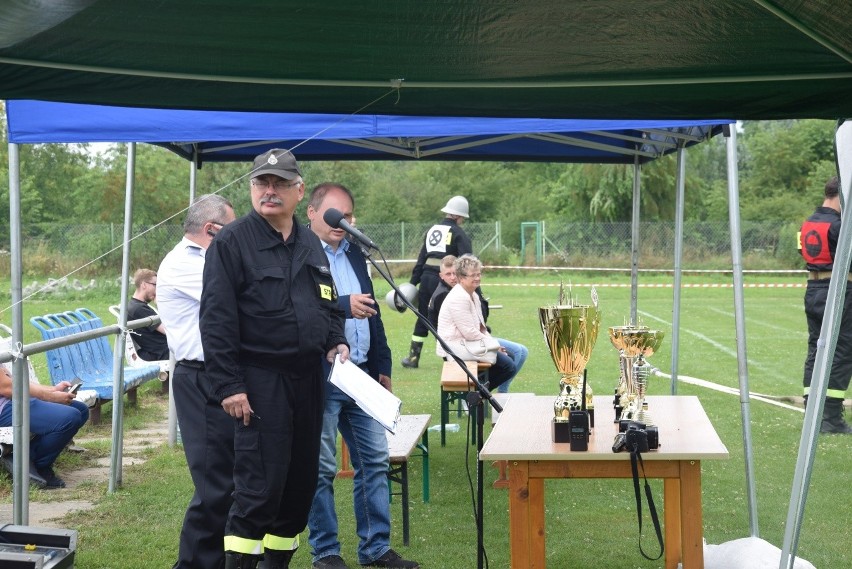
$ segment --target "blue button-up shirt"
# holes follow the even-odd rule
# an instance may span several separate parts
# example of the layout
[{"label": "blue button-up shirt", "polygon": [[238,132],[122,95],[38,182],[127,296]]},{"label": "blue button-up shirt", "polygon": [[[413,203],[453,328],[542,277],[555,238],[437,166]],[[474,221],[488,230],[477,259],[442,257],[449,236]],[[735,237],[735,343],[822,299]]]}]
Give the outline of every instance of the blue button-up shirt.
[{"label": "blue button-up shirt", "polygon": [[[335,252],[330,245],[323,241],[323,246],[329,261],[332,274],[339,297],[354,294],[359,294],[363,292],[357,276],[346,254],[350,244],[348,240],[343,239]],[[357,365],[365,363],[370,346],[370,333],[367,319],[348,318],[345,322],[345,335],[350,346],[350,359]]]}]

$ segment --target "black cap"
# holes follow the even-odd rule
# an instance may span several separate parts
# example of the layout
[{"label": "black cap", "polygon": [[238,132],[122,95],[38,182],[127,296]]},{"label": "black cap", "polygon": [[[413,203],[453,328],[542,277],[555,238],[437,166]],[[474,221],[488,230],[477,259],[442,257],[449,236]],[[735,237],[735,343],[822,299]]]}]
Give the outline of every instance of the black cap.
[{"label": "black cap", "polygon": [[253,178],[268,174],[276,175],[287,180],[292,180],[302,175],[297,162],[294,156],[289,150],[283,149],[272,149],[254,158],[253,169],[251,175]]}]

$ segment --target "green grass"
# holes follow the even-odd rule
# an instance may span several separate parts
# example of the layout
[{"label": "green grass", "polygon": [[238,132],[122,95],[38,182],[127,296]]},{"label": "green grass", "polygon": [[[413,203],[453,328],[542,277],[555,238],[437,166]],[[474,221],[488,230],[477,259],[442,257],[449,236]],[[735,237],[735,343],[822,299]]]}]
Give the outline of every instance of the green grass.
[{"label": "green grass", "polygon": [[[96,510],[68,516],[62,524],[79,531],[78,567],[115,569],[171,566],[174,560],[183,512],[193,490],[181,451],[163,446],[152,450],[147,464],[125,469],[123,488],[109,496],[102,484]],[[643,560],[638,550],[635,504],[630,480],[573,480],[546,482],[547,557],[550,567],[661,568],[662,563]],[[476,565],[476,537],[470,486],[475,480],[475,457],[465,439],[466,417],[461,418],[462,431],[448,434],[448,446],[441,448],[438,433],[431,434],[431,502],[421,502],[419,459],[411,464],[411,546],[402,547],[400,499],[393,499],[393,547],[432,568],[468,568]],[[779,397],[800,395],[806,333],[801,288],[747,288],[745,293],[750,390]],[[742,428],[738,397],[680,383],[678,394],[698,396],[730,453],[730,460],[703,463],[704,535],[710,544],[749,536]],[[848,465],[852,441],[851,437],[825,436],[819,439],[798,553],[819,567],[842,567],[852,532],[852,510],[846,506],[852,496],[852,475]],[[530,358],[511,390],[556,396],[558,376],[541,337],[536,308],[556,301],[559,274],[526,275],[487,275],[483,287],[493,303],[505,307],[492,312],[490,322],[496,334],[524,343],[530,348]],[[760,536],[781,547],[803,414],[754,401],[750,404]],[[679,373],[734,387],[738,385],[732,288],[683,288],[682,293]],[[403,399],[404,413],[431,413],[437,423],[440,362],[433,354],[434,341],[427,342],[420,370],[406,370],[397,364],[407,351],[413,316],[384,310],[384,321],[395,357],[394,392]],[[630,288],[598,287],[603,314],[601,332],[588,367],[589,381],[597,394],[610,393],[617,381],[618,358],[606,335],[606,326],[621,325],[629,314]],[[485,542],[491,567],[509,566],[507,492],[490,488],[497,471],[486,467]],[[667,331],[663,347],[650,361],[667,373],[671,371],[672,288],[642,288],[638,292],[638,306],[643,323]],[[335,482],[344,558],[354,565],[356,544],[349,479]],[[102,292],[89,298],[26,302],[25,316],[86,305],[109,322],[107,307],[118,299]],[[628,284],[625,275],[569,275],[579,301],[589,299],[586,283]],[[127,408],[128,429],[157,414],[146,410],[147,401],[157,401],[159,387],[154,381],[140,395],[140,408]],[[730,282],[730,276],[689,276],[684,283]],[[670,393],[669,380],[656,378],[651,387],[652,394]],[[292,565],[297,568],[310,567],[308,547],[304,547]],[[642,275],[641,284],[670,283],[668,275]],[[654,551],[654,540],[646,511],[645,551]],[[662,503],[662,483],[651,481],[659,508]],[[771,277],[771,282],[801,282],[798,278]],[[39,338],[28,322],[27,343]],[[770,277],[748,277],[746,282],[769,282]],[[388,286],[377,283],[377,295],[383,298]],[[36,370],[46,378],[43,364],[36,357]],[[109,433],[109,413],[100,428]]]}]

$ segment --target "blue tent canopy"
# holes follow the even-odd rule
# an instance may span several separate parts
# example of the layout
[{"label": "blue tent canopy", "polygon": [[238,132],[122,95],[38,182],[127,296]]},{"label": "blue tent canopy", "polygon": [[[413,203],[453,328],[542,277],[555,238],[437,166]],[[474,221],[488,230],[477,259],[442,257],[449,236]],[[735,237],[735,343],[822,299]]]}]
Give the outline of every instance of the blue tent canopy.
[{"label": "blue tent canopy", "polygon": [[197,154],[199,164],[209,161],[248,161],[271,147],[291,148],[300,160],[464,160],[619,163],[633,163],[636,155],[641,164],[674,151],[680,143],[687,145],[698,143],[720,132],[724,125],[735,121],[703,120],[592,120],[434,117],[277,113],[154,109],[90,105],[24,100],[7,101],[9,141],[15,143],[145,142],[163,146],[186,158]]}]

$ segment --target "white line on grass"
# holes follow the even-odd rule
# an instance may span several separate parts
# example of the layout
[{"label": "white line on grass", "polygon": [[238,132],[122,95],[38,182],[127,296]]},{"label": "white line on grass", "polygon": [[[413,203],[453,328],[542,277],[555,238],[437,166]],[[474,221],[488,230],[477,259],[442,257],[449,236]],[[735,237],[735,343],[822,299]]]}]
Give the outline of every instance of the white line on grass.
[{"label": "white line on grass", "polygon": [[[737,358],[737,351],[714,340],[699,332],[681,327],[681,331],[689,334],[709,344],[721,352],[735,359]],[[671,327],[672,323],[644,311],[639,311],[640,315],[657,321]],[[749,359],[747,361],[749,365],[766,372],[772,371],[768,367]]]},{"label": "white line on grass", "polygon": [[[763,321],[750,318],[746,318],[747,323],[751,323],[766,328],[773,329],[787,333],[794,333],[798,331],[791,330],[787,327],[779,326]],[[714,307],[710,307],[710,310],[717,313],[730,318],[734,318],[734,313]]]},{"label": "white line on grass", "polygon": [[[795,283],[745,283],[742,288],[805,288],[807,284]],[[559,287],[559,283],[496,283],[488,282],[487,287]],[[606,288],[631,288],[633,284],[627,283],[591,283],[581,284],[573,283],[571,286],[587,288],[591,287]],[[680,288],[733,288],[733,283],[682,283]],[[673,283],[638,283],[638,288],[673,288]]]},{"label": "white line on grass", "polygon": [[[733,395],[740,396],[739,390],[731,387],[725,386],[705,380],[678,374],[678,381]],[[752,392],[749,392],[749,398],[755,400],[760,401],[786,409],[804,413],[804,409],[790,404],[775,400],[765,395]],[[671,375],[657,370],[654,374],[671,380]]]},{"label": "white line on grass", "polygon": [[[713,390],[738,396],[740,395],[739,389],[726,386],[706,380],[678,374],[678,381],[706,388]],[[766,395],[752,392],[749,392],[749,398],[787,409],[797,411],[803,412],[804,410],[792,405],[775,400]],[[700,333],[686,329],[682,330],[710,344],[722,352],[735,358],[737,357],[736,351],[729,348],[715,341]],[[670,322],[643,311],[638,311],[641,315],[657,321],[666,325],[671,326]],[[671,379],[671,375],[658,370],[654,374]],[[755,367],[766,370],[765,366],[759,365],[749,360],[749,364]]]}]

